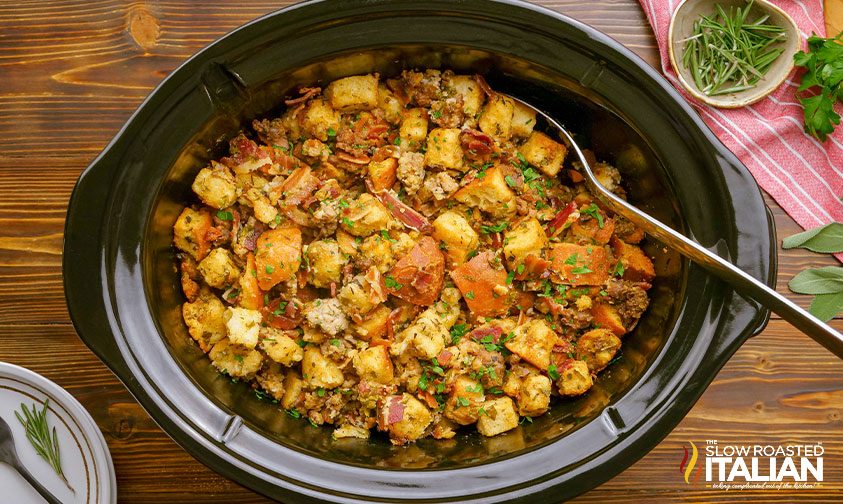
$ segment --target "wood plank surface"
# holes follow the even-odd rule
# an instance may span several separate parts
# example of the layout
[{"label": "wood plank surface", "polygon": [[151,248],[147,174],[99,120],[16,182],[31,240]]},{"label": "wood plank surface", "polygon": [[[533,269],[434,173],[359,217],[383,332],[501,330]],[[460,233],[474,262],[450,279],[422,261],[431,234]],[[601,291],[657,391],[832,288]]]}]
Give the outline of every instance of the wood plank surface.
[{"label": "wood plank surface", "polygon": [[[195,3],[189,0],[129,1],[24,0],[0,3],[0,157],[0,359],[33,369],[68,389],[89,410],[105,434],[115,462],[120,502],[212,502],[229,503],[266,502],[262,497],[210,471],[173,443],[155,424],[102,363],[86,349],[69,323],[61,281],[61,244],[66,204],[77,176],[114,135],[149,91],[183,60],[223,34],[252,19],[291,2],[259,0],[245,3],[216,0]],[[671,502],[682,501],[813,502],[843,500],[843,367],[829,353],[780,320],[773,320],[765,331],[738,351],[680,425],[652,452],[612,480],[577,499],[582,502]],[[824,486],[817,490],[724,492],[685,484],[678,471],[684,443],[707,439],[738,443],[822,442],[826,449]],[[612,35],[654,66],[658,55],[650,28],[635,0],[546,0],[538,3],[569,15]],[[786,282],[805,267],[837,264],[833,259],[804,251],[779,249],[779,290],[806,307],[808,299],[787,292]],[[768,197],[780,237],[802,230]],[[833,326],[843,330],[843,321],[837,319]]]}]

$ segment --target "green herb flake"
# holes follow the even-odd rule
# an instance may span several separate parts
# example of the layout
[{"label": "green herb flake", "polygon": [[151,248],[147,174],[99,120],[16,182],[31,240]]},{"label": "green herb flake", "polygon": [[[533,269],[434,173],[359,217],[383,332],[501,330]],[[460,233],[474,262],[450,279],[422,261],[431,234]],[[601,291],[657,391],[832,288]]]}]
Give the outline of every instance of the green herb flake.
[{"label": "green herb flake", "polygon": [[395,278],[390,275],[384,275],[384,283],[387,288],[394,290],[400,290],[403,286],[403,284],[399,283]]},{"label": "green herb flake", "polygon": [[550,364],[547,370],[549,378],[553,381],[555,381],[559,379],[560,375],[555,364]]},{"label": "green herb flake", "polygon": [[229,211],[227,211],[219,210],[216,215],[219,220],[226,221],[232,221],[233,219],[233,213]]}]

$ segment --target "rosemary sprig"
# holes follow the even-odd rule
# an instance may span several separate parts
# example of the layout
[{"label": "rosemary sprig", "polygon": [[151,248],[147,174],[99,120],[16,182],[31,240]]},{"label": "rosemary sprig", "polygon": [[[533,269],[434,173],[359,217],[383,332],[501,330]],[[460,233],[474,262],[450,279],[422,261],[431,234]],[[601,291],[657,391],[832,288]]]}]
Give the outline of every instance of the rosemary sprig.
[{"label": "rosemary sprig", "polygon": [[778,43],[786,39],[786,32],[782,27],[767,23],[769,15],[763,15],[752,21],[746,20],[754,2],[752,0],[743,8],[729,8],[728,12],[718,4],[715,13],[708,16],[701,16],[694,24],[693,35],[681,40],[685,44],[682,59],[683,66],[691,72],[695,85],[702,93],[711,96],[742,91],[754,87],[784,50]]},{"label": "rosemary sprig", "polygon": [[70,485],[65,476],[62,469],[59,442],[55,426],[51,432],[47,419],[49,398],[43,403],[43,408],[39,411],[33,403],[31,410],[21,402],[22,417],[21,412],[15,411],[15,415],[25,429],[27,438],[40,456],[47,461],[56,473],[72,491],[76,492]]}]

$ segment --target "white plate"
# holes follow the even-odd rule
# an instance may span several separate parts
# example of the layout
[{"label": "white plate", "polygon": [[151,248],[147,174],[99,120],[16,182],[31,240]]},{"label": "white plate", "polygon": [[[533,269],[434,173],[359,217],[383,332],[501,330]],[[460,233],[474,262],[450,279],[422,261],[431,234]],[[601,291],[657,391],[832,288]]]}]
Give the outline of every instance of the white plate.
[{"label": "white plate", "polygon": [[[79,402],[66,391],[51,381],[25,368],[0,362],[0,415],[11,427],[18,455],[22,463],[38,481],[64,503],[83,504],[110,504],[116,502],[116,481],[111,457],[102,434],[92,418]],[[45,399],[49,399],[47,420],[51,428],[55,427],[58,435],[62,465],[66,477],[75,495],[61,480],[46,461],[39,456],[26,438],[24,428],[13,413],[21,409],[21,402],[29,407],[35,404],[41,409]],[[44,503],[44,499],[13,469],[6,464],[0,463],[0,501],[19,504]]]}]

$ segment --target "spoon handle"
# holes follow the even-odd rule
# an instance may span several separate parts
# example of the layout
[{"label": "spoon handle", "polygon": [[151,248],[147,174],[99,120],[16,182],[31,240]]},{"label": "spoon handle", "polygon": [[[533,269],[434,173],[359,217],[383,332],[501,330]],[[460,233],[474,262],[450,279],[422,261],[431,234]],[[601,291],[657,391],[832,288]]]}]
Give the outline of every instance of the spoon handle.
[{"label": "spoon handle", "polygon": [[49,504],[62,504],[60,500],[57,498],[48,490],[35,478],[32,475],[20,461],[16,457],[11,464],[18,472]]}]

